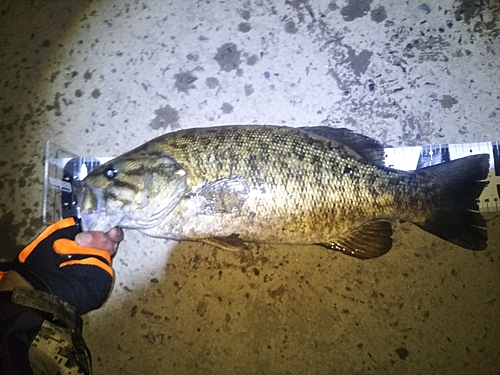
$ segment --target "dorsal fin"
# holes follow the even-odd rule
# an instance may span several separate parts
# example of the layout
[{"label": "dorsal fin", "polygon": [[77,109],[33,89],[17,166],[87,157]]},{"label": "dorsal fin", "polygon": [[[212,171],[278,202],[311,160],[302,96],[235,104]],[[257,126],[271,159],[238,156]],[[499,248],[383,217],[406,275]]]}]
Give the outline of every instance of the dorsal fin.
[{"label": "dorsal fin", "polygon": [[338,142],[347,146],[353,150],[365,160],[378,166],[385,167],[384,158],[385,160],[384,146],[378,141],[345,128],[331,128],[327,126],[317,126],[315,127],[299,127],[298,129]]}]

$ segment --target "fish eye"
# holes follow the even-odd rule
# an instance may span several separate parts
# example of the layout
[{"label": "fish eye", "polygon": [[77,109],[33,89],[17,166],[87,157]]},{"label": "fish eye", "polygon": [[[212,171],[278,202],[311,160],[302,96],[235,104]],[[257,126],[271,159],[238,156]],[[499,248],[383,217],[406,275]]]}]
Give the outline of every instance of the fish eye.
[{"label": "fish eye", "polygon": [[113,179],[118,175],[119,169],[114,165],[109,165],[105,170],[103,174],[108,179]]}]

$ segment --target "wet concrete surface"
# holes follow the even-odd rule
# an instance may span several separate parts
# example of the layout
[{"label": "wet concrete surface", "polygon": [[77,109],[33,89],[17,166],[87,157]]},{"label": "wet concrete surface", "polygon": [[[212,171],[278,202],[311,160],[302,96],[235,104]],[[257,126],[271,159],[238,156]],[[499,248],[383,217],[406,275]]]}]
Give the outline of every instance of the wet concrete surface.
[{"label": "wet concrete surface", "polygon": [[[0,258],[9,259],[42,228],[41,207],[43,143],[48,139],[86,156],[115,156],[165,132],[183,128],[237,123],[344,126],[393,146],[403,146],[500,140],[499,7],[495,1],[448,1],[420,3],[364,0],[334,1],[149,1],[120,2],[111,0],[88,2],[59,1],[3,2],[0,6],[0,114],[0,234]],[[185,373],[298,374],[498,374],[500,370],[499,234],[500,214],[489,214],[489,247],[483,252],[469,252],[438,239],[409,224],[397,225],[394,249],[377,260],[360,261],[317,247],[253,245],[248,252],[228,253],[199,244],[166,242],[129,231],[114,262],[117,276],[113,294],[103,308],[85,317],[85,335],[93,354],[95,374]]]}]

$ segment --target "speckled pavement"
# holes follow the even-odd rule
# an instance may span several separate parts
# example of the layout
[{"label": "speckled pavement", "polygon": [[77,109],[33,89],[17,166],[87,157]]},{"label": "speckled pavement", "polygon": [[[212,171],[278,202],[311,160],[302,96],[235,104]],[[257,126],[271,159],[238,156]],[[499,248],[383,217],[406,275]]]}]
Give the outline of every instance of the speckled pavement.
[{"label": "speckled pavement", "polygon": [[[0,165],[0,258],[9,259],[40,230],[43,145],[48,139],[84,156],[115,156],[165,132],[183,128],[238,123],[304,125],[322,124],[350,128],[392,146],[500,140],[500,4],[496,1],[446,0],[423,3],[383,0],[127,1],[5,1],[0,4]],[[114,263],[117,277],[113,295],[102,309],[85,317],[86,340],[93,353],[95,374],[500,374],[500,213],[488,215],[490,238],[488,250],[475,253],[446,243],[409,224],[400,225],[394,236],[395,246],[385,257],[363,262],[318,247],[254,246],[246,253],[225,252],[192,243],[178,243],[149,238],[129,230]]]}]

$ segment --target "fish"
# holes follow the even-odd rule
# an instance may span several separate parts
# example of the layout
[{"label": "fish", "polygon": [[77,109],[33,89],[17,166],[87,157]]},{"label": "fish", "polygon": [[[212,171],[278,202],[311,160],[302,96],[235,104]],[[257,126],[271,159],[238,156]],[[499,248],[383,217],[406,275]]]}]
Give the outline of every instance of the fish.
[{"label": "fish", "polygon": [[400,221],[410,222],[431,234],[466,249],[483,251],[487,246],[487,228],[485,220],[479,211],[477,201],[485,186],[489,168],[489,154],[474,155],[413,171],[396,170],[385,166],[383,146],[377,141],[344,128],[338,129],[326,126],[294,127],[267,125],[227,125],[186,129],[164,134],[98,167],[80,183],[78,197],[84,230],[107,230],[115,226],[138,230],[146,235],[180,241],[202,241],[224,249],[252,243],[318,245],[361,259],[375,258],[386,254],[392,247],[393,223]]}]

